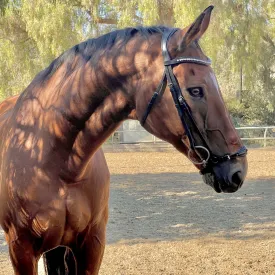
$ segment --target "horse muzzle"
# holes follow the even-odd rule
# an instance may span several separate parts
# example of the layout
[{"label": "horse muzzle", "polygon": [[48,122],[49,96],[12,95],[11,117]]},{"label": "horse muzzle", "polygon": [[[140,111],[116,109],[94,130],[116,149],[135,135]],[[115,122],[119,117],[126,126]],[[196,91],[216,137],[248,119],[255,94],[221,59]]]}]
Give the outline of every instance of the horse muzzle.
[{"label": "horse muzzle", "polygon": [[231,193],[235,192],[242,186],[247,173],[247,161],[245,157],[242,157],[234,159],[229,159],[210,166],[203,170],[202,174],[204,182],[210,186],[217,192]]}]

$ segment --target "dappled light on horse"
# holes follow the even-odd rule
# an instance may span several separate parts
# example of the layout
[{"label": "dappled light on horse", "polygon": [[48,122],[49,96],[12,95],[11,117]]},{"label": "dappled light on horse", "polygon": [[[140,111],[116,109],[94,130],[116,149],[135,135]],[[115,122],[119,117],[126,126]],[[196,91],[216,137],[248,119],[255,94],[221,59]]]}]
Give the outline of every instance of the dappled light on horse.
[{"label": "dappled light on horse", "polygon": [[[209,7],[197,18],[193,24],[183,30],[164,27],[138,28],[130,28],[112,32],[96,39],[91,39],[73,47],[58,58],[46,69],[38,74],[21,95],[5,102],[0,105],[1,166],[0,222],[6,234],[15,274],[36,274],[38,258],[46,252],[45,262],[49,273],[75,274],[75,267],[78,274],[98,274],[105,246],[105,234],[108,215],[109,182],[110,176],[104,156],[100,146],[125,119],[138,119],[148,131],[171,144],[190,159],[203,175],[205,182],[211,186],[218,192],[234,192],[242,186],[247,170],[246,151],[234,128],[224,104],[215,76],[210,66],[210,61],[203,53],[197,42],[207,29],[213,7]],[[69,257],[68,249],[73,253],[74,257]]]}]

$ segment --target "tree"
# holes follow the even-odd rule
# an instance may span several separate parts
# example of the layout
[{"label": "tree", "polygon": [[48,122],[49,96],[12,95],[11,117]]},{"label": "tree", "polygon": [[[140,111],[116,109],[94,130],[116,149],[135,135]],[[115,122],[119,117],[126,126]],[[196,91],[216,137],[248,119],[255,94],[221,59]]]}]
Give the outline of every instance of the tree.
[{"label": "tree", "polygon": [[[72,46],[88,38],[95,37],[118,28],[140,25],[166,25],[180,27],[184,27],[190,24],[194,19],[207,5],[205,0],[199,0],[191,2],[186,0],[131,0],[127,1],[116,0],[0,0],[0,94],[2,98],[22,91],[34,76],[38,72],[49,64],[53,59]],[[231,111],[239,123],[271,123],[275,121],[275,64],[275,0],[212,0],[216,10],[213,14],[211,25],[201,43],[206,54],[212,58],[215,71],[226,100]]]}]

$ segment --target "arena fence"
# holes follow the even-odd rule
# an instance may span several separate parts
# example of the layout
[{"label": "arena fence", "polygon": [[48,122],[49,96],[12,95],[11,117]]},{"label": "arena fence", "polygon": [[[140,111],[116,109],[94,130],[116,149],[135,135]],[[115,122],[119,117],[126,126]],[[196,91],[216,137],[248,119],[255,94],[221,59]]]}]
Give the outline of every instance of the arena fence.
[{"label": "arena fence", "polygon": [[252,145],[254,144],[259,145],[263,147],[270,146],[275,146],[275,126],[250,126],[248,127],[239,127],[235,128],[237,129],[242,140],[248,145]]},{"label": "arena fence", "polygon": [[[131,127],[125,127],[123,126],[112,134],[108,141],[104,145],[105,148],[115,149],[120,147],[137,148],[139,149],[144,148],[149,148],[150,146],[169,149],[170,145],[156,137],[140,127],[138,123],[134,122]],[[248,126],[246,127],[238,127],[236,128],[241,138],[246,146],[255,148],[260,147],[265,147],[270,146],[275,147],[275,126]]]}]

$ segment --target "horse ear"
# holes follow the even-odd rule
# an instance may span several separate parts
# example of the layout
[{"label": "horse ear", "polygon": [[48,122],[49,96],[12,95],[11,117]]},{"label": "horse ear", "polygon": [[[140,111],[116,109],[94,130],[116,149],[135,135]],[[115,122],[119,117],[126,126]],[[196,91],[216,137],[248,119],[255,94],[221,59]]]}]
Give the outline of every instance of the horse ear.
[{"label": "horse ear", "polygon": [[214,6],[212,5],[211,5],[202,12],[199,16],[187,29],[187,33],[185,28],[183,31],[185,33],[179,45],[179,50],[182,50],[186,48],[191,43],[196,40],[199,40],[204,33],[207,29],[209,25],[212,9],[213,11]]}]

